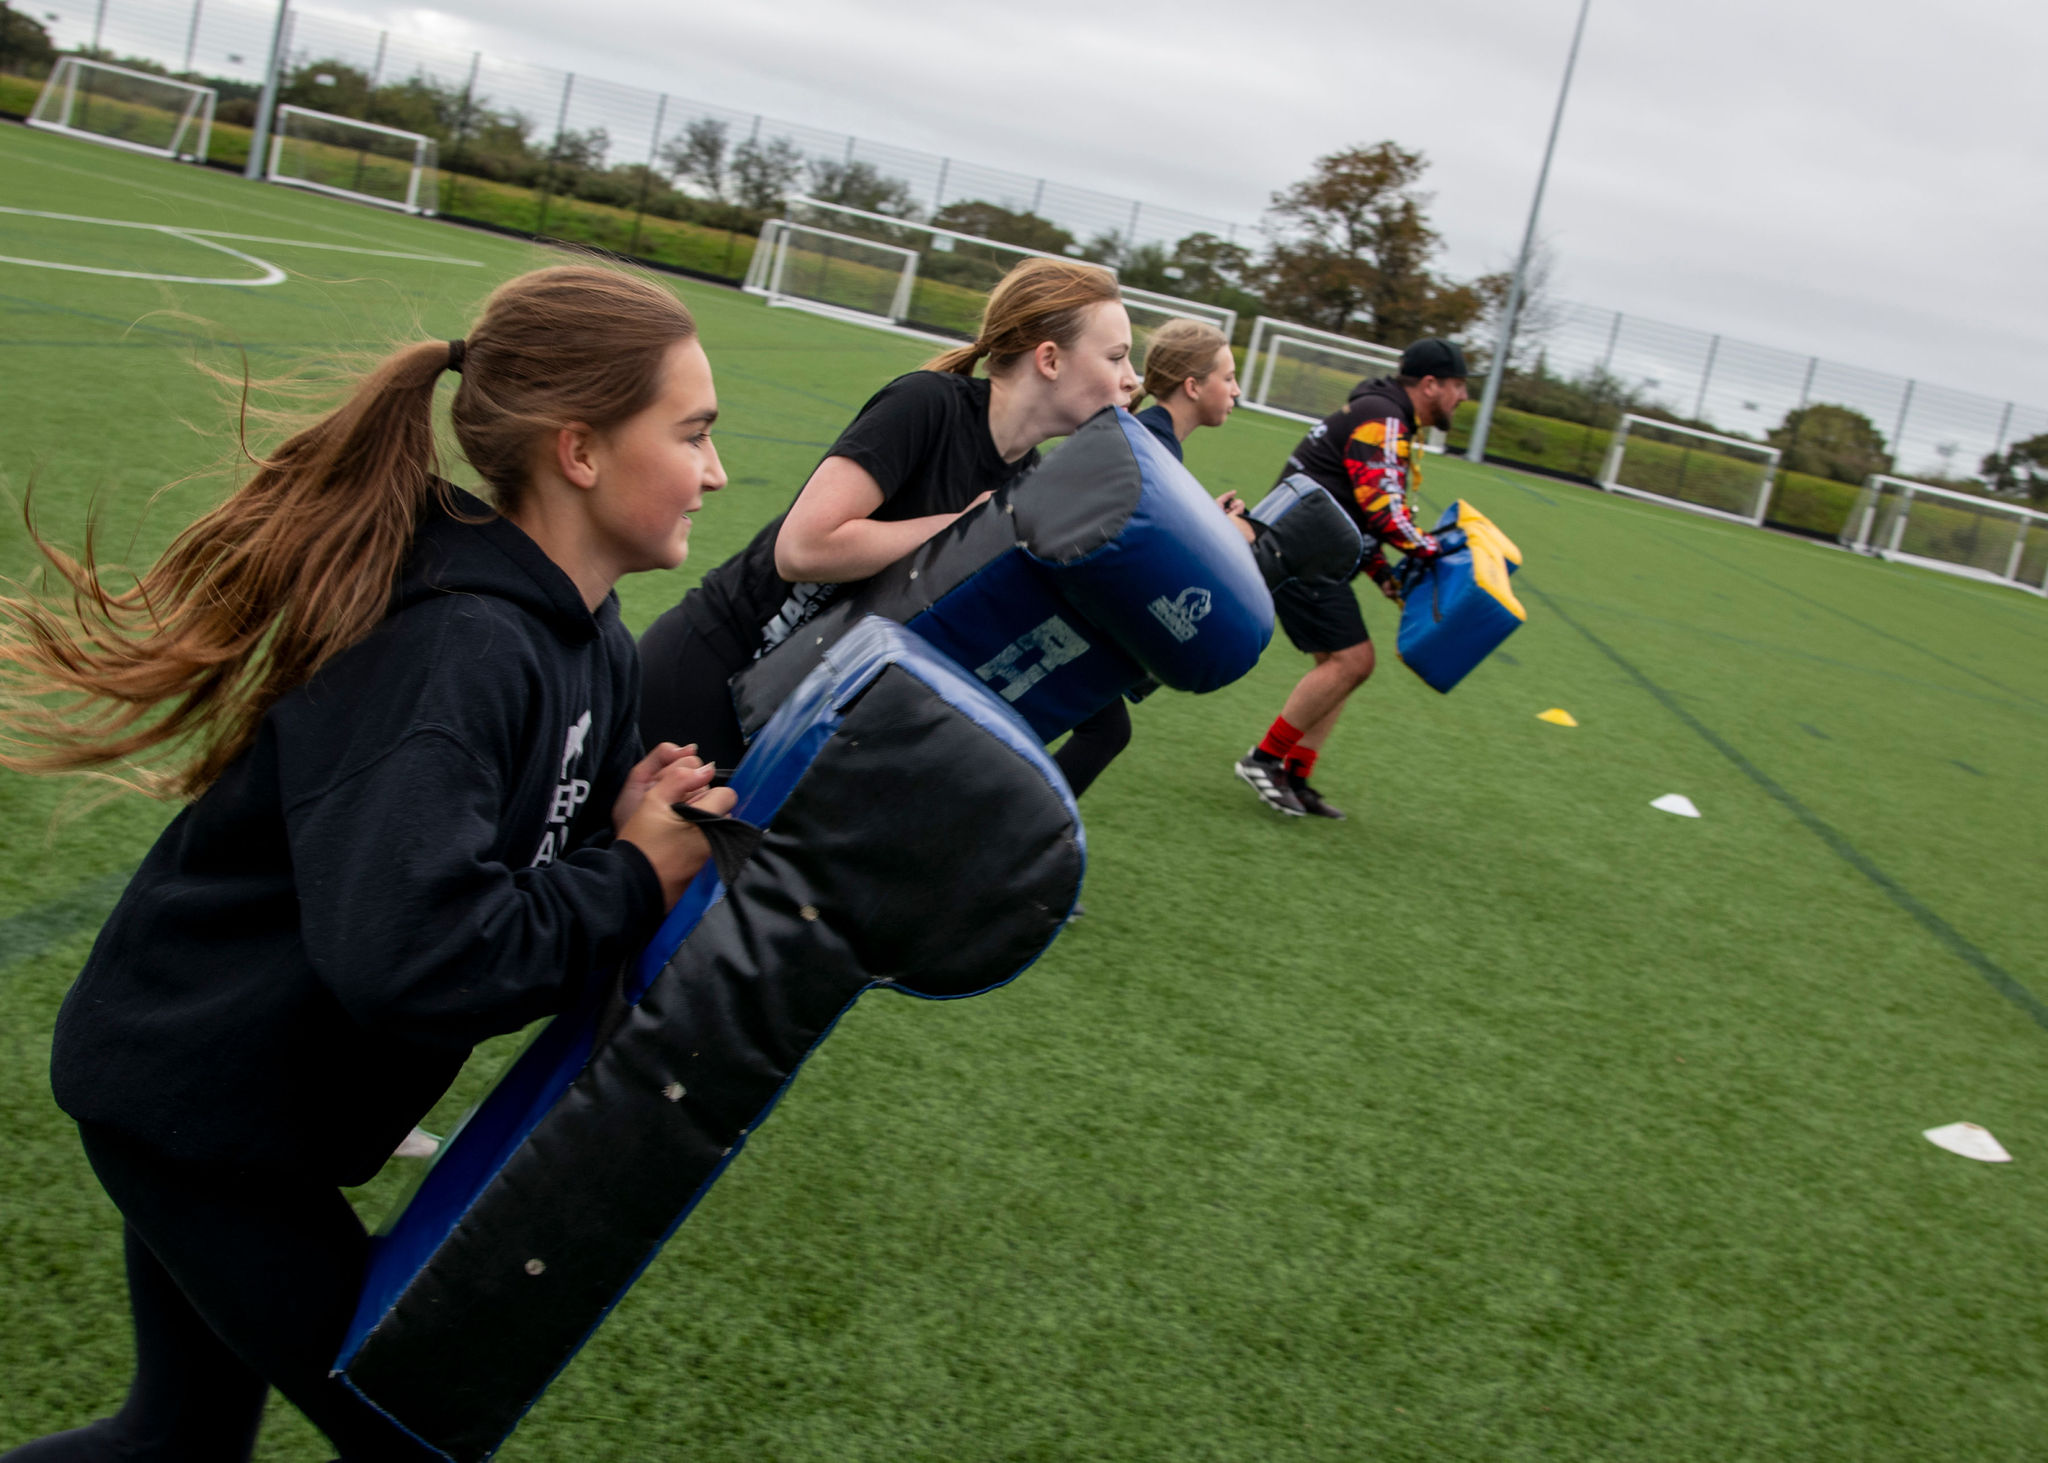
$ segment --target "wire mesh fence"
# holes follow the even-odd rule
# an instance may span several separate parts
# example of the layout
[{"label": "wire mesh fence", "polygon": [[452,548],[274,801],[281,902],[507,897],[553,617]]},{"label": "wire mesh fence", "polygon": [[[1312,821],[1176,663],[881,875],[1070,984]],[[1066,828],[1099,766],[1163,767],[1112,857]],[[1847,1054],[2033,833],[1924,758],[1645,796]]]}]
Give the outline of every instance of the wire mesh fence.
[{"label": "wire mesh fence", "polygon": [[[293,10],[284,43],[291,103],[433,135],[439,144],[435,205],[443,214],[506,229],[565,238],[725,280],[747,277],[763,225],[807,195],[885,215],[943,222],[969,204],[1007,211],[1053,231],[1012,242],[1111,259],[1141,246],[1172,247],[1199,233],[1254,247],[1264,242],[1256,227],[486,53],[313,10]],[[1539,301],[1526,318],[1489,452],[1505,460],[1596,481],[1624,414],[1650,415],[1776,446],[1784,458],[1768,521],[1832,538],[1840,533],[1863,481],[1874,471],[1961,485],[2015,445],[2048,436],[2048,409],[1577,303]],[[258,0],[36,0],[59,48],[146,61],[220,89],[213,161],[236,166],[245,157],[276,10]],[[928,256],[935,277],[959,261]],[[1347,363],[1318,362],[1322,374],[1344,375]],[[1470,412],[1449,437],[1461,449]]]}]

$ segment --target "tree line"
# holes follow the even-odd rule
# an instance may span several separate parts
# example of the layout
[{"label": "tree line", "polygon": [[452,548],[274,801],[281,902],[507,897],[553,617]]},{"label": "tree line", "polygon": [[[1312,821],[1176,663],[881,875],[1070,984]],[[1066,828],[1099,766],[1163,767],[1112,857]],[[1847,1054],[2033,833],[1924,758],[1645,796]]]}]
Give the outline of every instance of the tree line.
[{"label": "tree line", "polygon": [[[612,162],[613,140],[602,126],[549,133],[523,112],[424,73],[376,85],[363,68],[327,56],[294,62],[280,80],[280,101],[434,137],[442,170],[674,219],[753,234],[797,195],[1017,246],[1112,264],[1131,286],[1234,309],[1245,320],[1262,313],[1396,348],[1427,334],[1469,340],[1479,356],[1508,289],[1505,271],[1454,280],[1436,266],[1443,240],[1429,221],[1425,155],[1390,140],[1343,149],[1318,158],[1308,176],[1273,192],[1257,247],[1198,231],[1176,241],[1139,244],[1110,230],[1085,238],[1036,213],[981,199],[963,199],[925,210],[906,183],[861,160],[812,158],[786,136],[737,135],[728,122],[703,116],[685,122],[657,145],[651,162]],[[1503,390],[1507,406],[1556,419],[1605,425],[1624,410],[1703,427],[1653,403],[1597,368],[1570,380],[1551,372],[1540,348],[1552,310],[1543,283],[1548,261],[1539,258]],[[1764,439],[1783,451],[1785,468],[1849,483],[1893,468],[1893,455],[1869,417],[1843,404],[1812,403],[1791,412]],[[1985,457],[1977,479],[1943,480],[2048,506],[2048,433]],[[32,17],[0,0],[0,71],[46,72],[55,54],[46,30]],[[242,80],[194,75],[181,78],[216,87],[220,122],[253,125],[260,89]],[[931,265],[977,285],[988,262],[938,257]],[[117,64],[165,75],[175,74],[159,63],[124,56]]]}]

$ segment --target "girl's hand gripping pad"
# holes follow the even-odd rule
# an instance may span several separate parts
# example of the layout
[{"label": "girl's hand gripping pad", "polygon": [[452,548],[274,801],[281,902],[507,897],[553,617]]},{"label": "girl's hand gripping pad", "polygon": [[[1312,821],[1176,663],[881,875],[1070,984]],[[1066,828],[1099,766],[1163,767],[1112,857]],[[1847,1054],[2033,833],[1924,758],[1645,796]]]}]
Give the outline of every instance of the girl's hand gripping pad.
[{"label": "girl's hand gripping pad", "polygon": [[862,991],[878,985],[933,999],[971,995],[1007,982],[1041,954],[1071,910],[1083,869],[1082,831],[1070,796],[1035,737],[996,697],[897,625],[872,618],[846,633],[764,730],[734,775],[738,817],[763,829],[762,841],[728,882],[709,867],[692,884],[624,983],[624,999],[594,1000],[549,1026],[454,1137],[392,1228],[377,1241],[357,1315],[336,1366],[348,1385],[446,1459],[487,1459],[735,1156],[817,1044]]},{"label": "girl's hand gripping pad", "polygon": [[1079,428],[1039,468],[828,608],[733,681],[740,722],[751,737],[799,685],[822,654],[866,614],[903,622],[1006,699],[1044,740],[1051,740],[1149,677],[1175,689],[1205,693],[1231,683],[1254,665],[1271,636],[1274,611],[1258,567],[1234,526],[1187,470],[1126,411],[1110,407]]}]

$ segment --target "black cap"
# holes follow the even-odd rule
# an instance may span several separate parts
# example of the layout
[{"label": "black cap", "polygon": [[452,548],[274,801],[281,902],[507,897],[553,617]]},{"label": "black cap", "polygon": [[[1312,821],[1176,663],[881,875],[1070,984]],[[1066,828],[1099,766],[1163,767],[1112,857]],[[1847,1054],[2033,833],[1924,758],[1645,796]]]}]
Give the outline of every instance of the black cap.
[{"label": "black cap", "polygon": [[1439,338],[1427,338],[1411,344],[1402,355],[1399,366],[1400,375],[1411,378],[1431,377],[1465,379],[1470,375],[1464,356],[1456,343]]}]

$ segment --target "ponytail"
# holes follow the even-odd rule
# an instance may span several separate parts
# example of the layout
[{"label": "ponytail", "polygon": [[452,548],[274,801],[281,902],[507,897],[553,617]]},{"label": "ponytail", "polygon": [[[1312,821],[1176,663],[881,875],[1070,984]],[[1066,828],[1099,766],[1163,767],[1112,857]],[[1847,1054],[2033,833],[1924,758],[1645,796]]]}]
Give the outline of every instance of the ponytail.
[{"label": "ponytail", "polygon": [[923,369],[970,376],[979,362],[987,358],[990,375],[1001,375],[1047,340],[1068,349],[1080,338],[1090,306],[1122,300],[1115,276],[1103,266],[1047,257],[1030,257],[1016,265],[991,291],[976,340],[929,359]]},{"label": "ponytail", "polygon": [[531,450],[544,433],[576,421],[602,431],[653,401],[668,347],[695,334],[694,322],[678,299],[649,281],[591,266],[567,266],[524,275],[499,288],[467,340],[406,345],[369,370],[338,409],[288,438],[229,498],[186,529],[131,589],[109,589],[93,552],[91,531],[77,559],[36,537],[41,552],[69,591],[68,614],[29,596],[0,598],[0,766],[27,772],[76,771],[161,753],[169,766],[141,773],[150,791],[195,798],[250,744],[268,707],[381,621],[423,515],[435,503],[453,509],[451,490],[440,477],[432,412],[436,383],[452,364],[463,371],[453,413],[457,437],[503,512],[517,506]]},{"label": "ponytail", "polygon": [[1148,395],[1163,401],[1188,379],[1205,380],[1215,369],[1216,353],[1230,343],[1219,329],[1207,322],[1186,318],[1174,318],[1153,332],[1147,344],[1143,380],[1129,407],[1133,412]]}]

